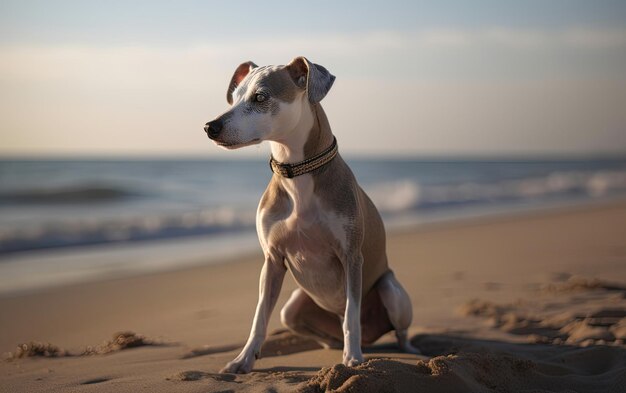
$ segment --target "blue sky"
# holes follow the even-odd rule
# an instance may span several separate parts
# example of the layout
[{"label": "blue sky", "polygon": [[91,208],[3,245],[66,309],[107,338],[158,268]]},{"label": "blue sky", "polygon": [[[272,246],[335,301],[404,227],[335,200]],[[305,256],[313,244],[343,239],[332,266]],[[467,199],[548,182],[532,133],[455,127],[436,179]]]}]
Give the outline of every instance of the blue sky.
[{"label": "blue sky", "polygon": [[[283,64],[300,54],[327,67],[338,79],[324,104],[344,151],[353,154],[447,155],[626,154],[626,115],[622,113],[626,95],[626,2],[622,1],[389,1],[370,4],[355,1],[298,3],[273,1],[53,1],[0,1],[0,154],[61,155],[148,155],[152,154],[218,156],[224,155],[201,138],[201,125],[228,108],[223,100],[225,87],[236,64],[249,59],[261,64]],[[47,131],[33,136],[33,129],[39,129],[43,118]],[[236,154],[263,155],[254,148]],[[381,128],[390,137],[380,140]]]},{"label": "blue sky", "polygon": [[370,3],[355,1],[318,1],[307,3],[297,3],[271,0],[256,1],[35,1],[3,1],[0,7],[0,38],[3,42],[20,43],[39,43],[64,42],[97,44],[136,43],[190,43],[236,36],[328,32],[363,32],[371,30],[413,30],[419,28],[441,27],[480,28],[486,26],[504,26],[512,28],[537,28],[556,29],[573,26],[582,27],[623,28],[626,20],[626,1],[586,1],[582,0],[522,1],[389,1]]}]

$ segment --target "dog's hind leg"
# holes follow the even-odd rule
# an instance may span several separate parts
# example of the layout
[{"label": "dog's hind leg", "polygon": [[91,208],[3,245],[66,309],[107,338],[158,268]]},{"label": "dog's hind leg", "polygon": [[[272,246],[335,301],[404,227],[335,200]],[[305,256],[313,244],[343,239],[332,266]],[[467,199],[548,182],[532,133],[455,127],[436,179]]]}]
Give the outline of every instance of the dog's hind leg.
[{"label": "dog's hind leg", "polygon": [[409,296],[395,277],[393,271],[389,271],[381,277],[377,284],[377,288],[382,302],[387,311],[389,319],[395,330],[400,349],[404,352],[416,354],[422,353],[410,343],[407,332],[412,320],[412,308]]},{"label": "dog's hind leg", "polygon": [[313,339],[317,341],[326,348],[339,349],[343,347],[341,322],[338,316],[319,307],[301,288],[294,290],[291,296],[281,311],[280,315],[282,324],[289,329],[296,333]]}]

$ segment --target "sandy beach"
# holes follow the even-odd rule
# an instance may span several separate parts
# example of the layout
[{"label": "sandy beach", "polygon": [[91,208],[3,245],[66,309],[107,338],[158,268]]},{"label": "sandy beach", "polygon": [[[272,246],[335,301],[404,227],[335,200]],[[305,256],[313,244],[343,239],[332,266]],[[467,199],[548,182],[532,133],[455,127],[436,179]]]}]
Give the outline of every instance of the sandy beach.
[{"label": "sandy beach", "polygon": [[[323,392],[458,392],[529,391],[626,392],[626,200],[603,204],[434,225],[392,233],[388,237],[388,253],[391,266],[413,300],[414,321],[410,332],[413,342],[425,355],[419,356],[398,353],[391,334],[365,350],[366,363],[351,369],[339,365],[342,351],[321,349],[314,343],[282,331],[276,309],[268,328],[271,333],[253,372],[246,375],[217,374],[219,369],[237,354],[248,334],[257,298],[258,277],[262,262],[260,251],[238,261],[162,273],[65,286],[26,294],[3,295],[0,299],[0,350],[5,356],[0,365],[0,392],[65,392],[69,391],[162,392]],[[282,307],[295,284],[288,276],[277,307]]]}]

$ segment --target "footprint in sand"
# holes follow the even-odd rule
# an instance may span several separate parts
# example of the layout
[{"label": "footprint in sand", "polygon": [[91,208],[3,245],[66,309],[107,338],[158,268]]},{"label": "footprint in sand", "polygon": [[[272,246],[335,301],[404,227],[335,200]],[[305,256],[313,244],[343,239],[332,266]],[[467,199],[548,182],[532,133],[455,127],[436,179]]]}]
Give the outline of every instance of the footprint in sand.
[{"label": "footprint in sand", "polygon": [[542,287],[534,293],[535,297],[508,304],[500,304],[488,301],[472,300],[461,307],[460,312],[465,315],[487,318],[493,327],[511,334],[528,336],[529,341],[546,343],[585,346],[597,344],[623,346],[626,339],[626,285],[599,280],[569,277],[565,282],[551,283]]}]

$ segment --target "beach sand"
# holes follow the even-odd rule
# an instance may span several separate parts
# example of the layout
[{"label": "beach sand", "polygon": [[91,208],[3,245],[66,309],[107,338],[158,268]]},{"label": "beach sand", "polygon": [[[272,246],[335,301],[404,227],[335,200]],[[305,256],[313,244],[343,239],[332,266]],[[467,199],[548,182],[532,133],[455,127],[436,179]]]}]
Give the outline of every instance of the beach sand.
[{"label": "beach sand", "polygon": [[626,200],[597,205],[435,225],[389,234],[388,244],[389,263],[413,300],[412,342],[423,351],[423,357],[398,353],[391,334],[365,350],[366,363],[350,369],[341,365],[341,350],[323,350],[314,343],[282,331],[277,312],[295,286],[288,276],[269,327],[271,333],[253,372],[246,375],[217,374],[219,369],[237,354],[248,334],[257,299],[258,278],[262,260],[260,252],[237,261],[170,272],[59,287],[28,294],[6,295],[0,298],[0,350],[6,357],[0,364],[0,392],[80,391],[151,392],[324,392],[464,392],[529,391],[626,392]]}]

